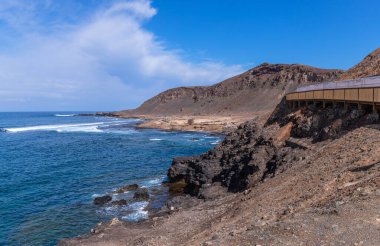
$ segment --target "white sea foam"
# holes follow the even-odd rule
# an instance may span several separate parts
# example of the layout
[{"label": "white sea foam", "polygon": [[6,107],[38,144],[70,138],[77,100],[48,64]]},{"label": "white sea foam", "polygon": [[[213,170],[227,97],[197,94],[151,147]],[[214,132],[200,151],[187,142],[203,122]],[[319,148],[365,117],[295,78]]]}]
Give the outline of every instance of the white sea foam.
[{"label": "white sea foam", "polygon": [[129,121],[122,122],[118,121],[117,124],[110,122],[83,123],[79,124],[72,124],[50,125],[46,125],[32,126],[24,127],[6,128],[3,129],[8,132],[15,133],[33,131],[46,131],[67,132],[104,132],[127,133],[132,133],[136,131],[130,129],[126,130],[108,130],[107,127],[114,126],[122,125],[122,123],[129,123]]},{"label": "white sea foam", "polygon": [[137,201],[139,202],[134,202],[128,205],[128,209],[136,211],[142,210],[146,209],[144,208],[150,203],[146,201]]},{"label": "white sea foam", "polygon": [[147,211],[144,209],[148,206],[148,202],[143,201],[141,202],[136,202],[132,203],[127,207],[128,209],[133,211],[133,212],[125,216],[120,217],[124,220],[131,221],[137,221],[145,219],[149,218],[148,217],[148,211]]},{"label": "white sea foam", "polygon": [[162,141],[164,139],[155,138],[153,138],[148,140],[152,141]]},{"label": "white sea foam", "polygon": [[56,114],[53,116],[60,117],[71,117],[76,115],[74,114]]},{"label": "white sea foam", "polygon": [[220,141],[214,141],[216,142],[211,142],[211,144],[216,145],[220,143]]},{"label": "white sea foam", "polygon": [[128,221],[134,221],[134,222],[146,219],[148,218],[148,211],[141,210],[141,211],[132,212],[131,214],[124,216],[122,216],[122,219]]},{"label": "white sea foam", "polygon": [[69,131],[87,131],[98,132],[100,131],[97,127],[105,123],[106,122],[100,122],[96,123],[92,123],[76,124],[72,124],[52,125],[43,125],[35,126],[23,127],[9,128],[5,128],[6,131],[11,132],[18,133],[16,132],[37,131],[56,131],[60,132]]},{"label": "white sea foam", "polygon": [[160,177],[148,180],[141,182],[141,186],[146,188],[149,187],[161,185],[161,184],[164,180],[165,177],[163,176],[164,177]]}]

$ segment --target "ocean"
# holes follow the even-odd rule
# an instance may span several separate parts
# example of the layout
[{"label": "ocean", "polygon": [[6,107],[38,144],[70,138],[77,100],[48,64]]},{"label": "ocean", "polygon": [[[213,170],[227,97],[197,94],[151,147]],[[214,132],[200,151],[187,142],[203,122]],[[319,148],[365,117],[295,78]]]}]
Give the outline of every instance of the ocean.
[{"label": "ocean", "polygon": [[[124,119],[90,116],[75,116],[76,112],[45,112],[41,113],[0,113],[0,245],[55,245],[59,239],[76,236],[87,233],[99,222],[109,220],[115,217],[128,221],[138,221],[148,217],[147,205],[155,209],[163,204],[168,196],[166,189],[161,184],[165,178],[173,157],[199,154],[210,149],[220,140],[220,136],[210,135],[204,133],[172,132],[134,128],[139,119]],[[94,205],[92,201],[95,197],[110,193],[119,187],[135,183],[150,190],[152,198],[150,204],[143,201],[130,201],[126,206]],[[129,198],[133,195],[128,193],[114,195],[114,199]]]}]

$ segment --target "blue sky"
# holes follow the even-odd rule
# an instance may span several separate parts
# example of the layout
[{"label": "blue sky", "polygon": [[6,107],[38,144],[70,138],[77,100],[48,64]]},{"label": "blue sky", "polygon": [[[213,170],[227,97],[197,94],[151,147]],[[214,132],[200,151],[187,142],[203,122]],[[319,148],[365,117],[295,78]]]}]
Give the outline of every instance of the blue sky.
[{"label": "blue sky", "polygon": [[378,18],[380,2],[375,0],[357,1],[351,0],[313,1],[195,0],[188,1],[168,0],[119,0],[115,1],[97,0],[34,0],[1,0],[0,5],[0,111],[99,110],[115,110],[135,107],[160,91],[177,86],[213,84],[264,62],[277,63],[300,63],[318,67],[347,69],[359,62],[364,56],[380,46],[380,22]]}]

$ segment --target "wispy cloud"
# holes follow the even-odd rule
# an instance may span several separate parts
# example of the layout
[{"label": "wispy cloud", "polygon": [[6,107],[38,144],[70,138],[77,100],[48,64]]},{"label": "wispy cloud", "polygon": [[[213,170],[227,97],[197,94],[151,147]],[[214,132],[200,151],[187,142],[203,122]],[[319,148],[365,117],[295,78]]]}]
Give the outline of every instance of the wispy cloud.
[{"label": "wispy cloud", "polygon": [[56,11],[57,6],[48,1],[35,1],[32,5],[30,1],[16,0],[4,0],[0,5],[0,17],[5,27],[19,32],[13,43],[0,50],[0,110],[19,110],[92,109],[96,110],[126,108],[138,105],[143,100],[162,90],[173,86],[209,84],[236,74],[241,71],[240,65],[228,66],[219,62],[193,62],[185,60],[178,51],[169,49],[150,31],[144,27],[144,23],[158,13],[148,0],[118,1],[111,5],[98,7],[93,13],[73,23],[58,21],[41,17],[40,11]]}]

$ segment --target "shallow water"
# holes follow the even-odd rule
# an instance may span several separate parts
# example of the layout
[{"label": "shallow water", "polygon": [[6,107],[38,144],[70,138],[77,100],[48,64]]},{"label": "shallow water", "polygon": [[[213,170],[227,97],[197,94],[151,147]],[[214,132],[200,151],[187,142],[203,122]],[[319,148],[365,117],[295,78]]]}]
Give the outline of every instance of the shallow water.
[{"label": "shallow water", "polygon": [[[198,154],[210,149],[220,138],[201,133],[185,133],[135,129],[134,125],[139,121],[134,119],[120,119],[101,117],[75,117],[73,112],[60,112],[58,113],[0,113],[0,245],[55,245],[58,240],[67,237],[71,237],[86,233],[98,222],[117,217],[124,220],[139,220],[147,217],[146,202],[134,202],[122,207],[110,206],[96,206],[92,204],[93,198],[111,191],[126,184],[137,183],[152,190],[159,189],[173,157]],[[134,194],[128,192],[124,194],[115,195],[114,199],[129,198]],[[165,195],[160,194],[153,200],[160,201],[165,200]]]}]

